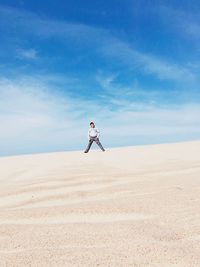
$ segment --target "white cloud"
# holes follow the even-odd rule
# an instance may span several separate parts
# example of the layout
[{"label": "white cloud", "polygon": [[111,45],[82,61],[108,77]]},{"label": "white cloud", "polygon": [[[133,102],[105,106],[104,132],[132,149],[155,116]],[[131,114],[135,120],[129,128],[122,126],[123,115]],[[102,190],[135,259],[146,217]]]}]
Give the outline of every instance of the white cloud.
[{"label": "white cloud", "polygon": [[146,54],[136,50],[129,45],[119,40],[114,40],[113,38],[113,42],[107,43],[100,48],[106,56],[116,58],[133,69],[138,70],[143,73],[150,74],[155,76],[161,80],[186,81],[191,81],[195,80],[195,75],[189,68],[181,66],[177,64],[170,63],[160,59],[154,55]]},{"label": "white cloud", "polygon": [[[0,85],[0,113],[1,129],[0,134],[1,146],[7,143],[7,148],[10,146],[14,152],[19,150],[19,148],[32,151],[35,147],[37,151],[50,148],[52,143],[52,147],[54,147],[54,140],[59,148],[60,143],[70,145],[72,135],[77,141],[77,143],[80,147],[80,138],[81,132],[76,131],[74,128],[74,121],[81,115],[77,104],[77,112],[74,108],[75,100],[73,105],[68,98],[63,99],[63,97],[56,94],[41,81],[31,79],[23,80],[23,82],[14,80],[16,81],[1,80]],[[25,143],[29,141],[29,145]],[[65,134],[67,139],[65,141]]]},{"label": "white cloud", "polygon": [[159,79],[163,80],[182,81],[180,82],[190,81],[195,79],[195,74],[189,67],[183,66],[165,61],[154,55],[144,53],[136,49],[128,43],[117,37],[112,33],[106,29],[87,25],[78,23],[71,23],[64,21],[58,21],[40,17],[30,12],[20,10],[12,8],[4,8],[0,7],[1,22],[2,21],[10,22],[11,26],[14,19],[15,23],[15,29],[24,34],[31,34],[43,39],[54,37],[66,42],[75,42],[75,44],[88,49],[95,48],[96,53],[97,53],[111,61],[116,60],[134,71],[139,71],[146,74],[155,76]]},{"label": "white cloud", "polygon": [[37,59],[38,57],[38,52],[34,49],[30,48],[32,49],[17,49],[16,53],[18,58],[22,59],[33,60]]},{"label": "white cloud", "polygon": [[[157,106],[158,107],[164,107],[169,104],[169,99],[171,103],[172,102],[180,102],[180,101],[184,102],[189,101],[188,94],[187,95],[182,92],[186,91],[182,89],[180,94],[180,90],[172,88],[167,90],[161,89],[160,87],[156,88],[148,86],[146,89],[139,84],[136,78],[131,82],[127,85],[120,84],[117,80],[119,75],[114,73],[113,74],[104,72],[97,72],[96,79],[102,90],[98,95],[103,101],[107,100],[111,105],[118,106],[118,108],[128,105],[131,109],[136,110],[143,110],[145,105],[149,108]],[[196,96],[198,95],[196,92]]]},{"label": "white cloud", "polygon": [[200,18],[199,14],[198,9],[193,12],[192,12],[188,10],[184,10],[181,5],[179,8],[173,8],[169,6],[161,5],[159,9],[160,15],[161,18],[163,22],[167,23],[169,28],[171,29],[175,29],[177,34],[182,34],[186,37],[190,37],[190,41],[198,40],[200,37]]}]

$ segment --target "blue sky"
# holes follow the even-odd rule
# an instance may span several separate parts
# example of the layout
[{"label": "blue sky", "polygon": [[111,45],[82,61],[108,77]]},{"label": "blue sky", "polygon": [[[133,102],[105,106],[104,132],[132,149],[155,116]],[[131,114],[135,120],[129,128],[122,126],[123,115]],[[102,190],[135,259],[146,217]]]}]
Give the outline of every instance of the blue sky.
[{"label": "blue sky", "polygon": [[140,0],[110,1],[50,1],[18,1],[0,0],[0,119],[1,123],[0,140],[0,155],[12,155],[17,154],[84,149],[87,142],[87,131],[90,120],[94,120],[101,131],[102,143],[107,147],[172,142],[199,139],[200,133],[200,92],[199,88],[200,76],[200,5],[199,1],[144,1]]}]

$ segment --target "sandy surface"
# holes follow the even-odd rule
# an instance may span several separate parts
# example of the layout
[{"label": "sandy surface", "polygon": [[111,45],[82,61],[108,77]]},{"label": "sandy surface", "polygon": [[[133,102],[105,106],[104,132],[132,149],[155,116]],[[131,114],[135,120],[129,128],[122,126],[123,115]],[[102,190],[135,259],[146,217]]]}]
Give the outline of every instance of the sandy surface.
[{"label": "sandy surface", "polygon": [[200,141],[183,143],[109,149],[104,153],[95,149],[86,155],[82,152],[69,152],[22,156],[0,158],[0,267],[20,266],[35,266],[42,267],[57,266],[62,267],[67,266],[146,266],[158,267],[167,266],[200,266]]}]

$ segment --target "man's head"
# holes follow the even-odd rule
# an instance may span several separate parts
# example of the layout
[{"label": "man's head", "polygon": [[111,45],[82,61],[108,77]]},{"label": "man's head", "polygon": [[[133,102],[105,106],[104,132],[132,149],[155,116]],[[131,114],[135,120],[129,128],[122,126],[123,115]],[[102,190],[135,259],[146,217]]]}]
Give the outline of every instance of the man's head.
[{"label": "man's head", "polygon": [[94,122],[90,122],[90,127],[92,128],[96,127],[95,126]]}]

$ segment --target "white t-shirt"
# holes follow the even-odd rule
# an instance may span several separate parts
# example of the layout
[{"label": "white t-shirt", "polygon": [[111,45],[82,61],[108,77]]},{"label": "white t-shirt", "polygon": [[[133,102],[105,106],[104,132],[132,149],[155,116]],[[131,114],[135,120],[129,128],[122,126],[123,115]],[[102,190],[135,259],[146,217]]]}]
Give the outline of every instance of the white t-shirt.
[{"label": "white t-shirt", "polygon": [[99,139],[100,134],[99,130],[96,128],[89,128],[88,133],[88,139],[91,137],[98,137]]}]

